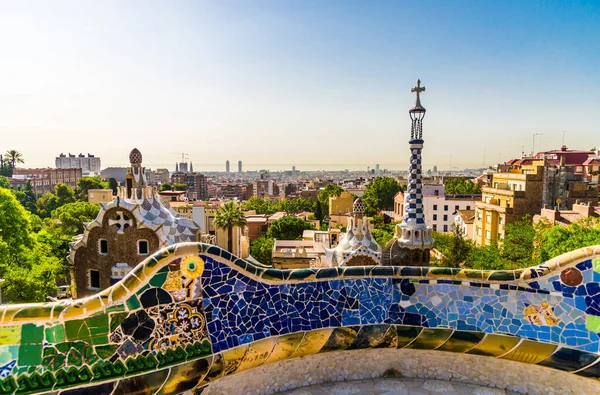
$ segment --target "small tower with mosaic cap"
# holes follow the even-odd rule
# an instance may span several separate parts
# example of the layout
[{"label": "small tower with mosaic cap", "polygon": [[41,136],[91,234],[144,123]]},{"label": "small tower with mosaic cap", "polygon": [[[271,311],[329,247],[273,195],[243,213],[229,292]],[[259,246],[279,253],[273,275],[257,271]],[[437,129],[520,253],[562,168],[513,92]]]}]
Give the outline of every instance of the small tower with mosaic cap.
[{"label": "small tower with mosaic cap", "polygon": [[424,142],[422,124],[426,111],[420,101],[420,94],[425,91],[425,87],[421,85],[421,81],[417,80],[416,87],[412,88],[411,92],[416,93],[416,99],[415,106],[408,111],[412,122],[411,129],[411,137],[409,141],[410,152],[411,150],[408,184],[405,196],[403,220],[401,224],[396,227],[396,236],[385,246],[383,254],[383,263],[389,265],[412,266],[427,266],[430,259],[430,251],[433,246],[432,229],[425,223],[422,188],[422,151]]},{"label": "small tower with mosaic cap", "polygon": [[145,174],[145,169],[142,165],[142,155],[140,151],[135,147],[129,154],[130,166],[125,180],[126,184],[127,197],[131,199],[133,191],[141,191],[143,187],[147,185]]}]

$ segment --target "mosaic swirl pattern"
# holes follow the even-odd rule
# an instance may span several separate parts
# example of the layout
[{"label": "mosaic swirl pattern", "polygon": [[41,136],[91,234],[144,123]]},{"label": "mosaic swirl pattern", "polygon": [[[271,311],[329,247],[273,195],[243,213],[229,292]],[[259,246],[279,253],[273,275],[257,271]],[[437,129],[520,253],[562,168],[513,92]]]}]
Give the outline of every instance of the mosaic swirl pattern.
[{"label": "mosaic swirl pattern", "polygon": [[174,394],[201,387],[221,377],[285,359],[332,351],[371,348],[409,348],[473,354],[545,366],[592,379],[600,378],[600,247],[586,248],[564,255],[537,267],[514,271],[479,271],[443,268],[409,267],[346,267],[327,269],[278,270],[255,266],[214,246],[186,242],[163,249],[137,266],[118,284],[92,297],[71,302],[6,306],[0,310],[0,394],[24,394],[44,392],[114,394],[143,393]]}]

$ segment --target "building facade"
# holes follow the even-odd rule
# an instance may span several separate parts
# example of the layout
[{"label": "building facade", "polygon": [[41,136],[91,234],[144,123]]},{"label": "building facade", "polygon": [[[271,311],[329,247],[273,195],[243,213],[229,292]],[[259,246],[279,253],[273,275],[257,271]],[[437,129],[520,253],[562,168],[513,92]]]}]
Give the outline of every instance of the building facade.
[{"label": "building facade", "polygon": [[75,189],[77,188],[77,184],[82,176],[82,172],[81,168],[60,169],[44,168],[27,169],[21,168],[17,168],[13,170],[13,175],[9,182],[12,189],[21,190],[25,188],[28,182],[30,182],[36,195],[40,195],[46,192],[54,192],[55,185],[59,183],[63,183]]},{"label": "building facade", "polygon": [[[422,188],[423,211],[426,222],[430,225],[434,231],[443,232],[452,232],[455,220],[454,215],[458,210],[474,210],[476,202],[481,200],[481,195],[446,195],[444,185],[438,184],[424,184]],[[394,198],[394,220],[399,221],[403,219],[404,208],[406,193],[402,192],[398,192]]]},{"label": "building facade", "polygon": [[101,170],[101,162],[100,158],[95,156],[88,153],[87,156],[80,153],[79,155],[73,155],[71,154],[65,155],[62,153],[57,157],[55,159],[55,167],[58,169],[65,169],[78,168],[82,169],[82,173],[85,175],[92,174],[100,174]]},{"label": "building facade", "polygon": [[187,173],[180,172],[176,173],[173,173],[171,177],[171,182],[174,184],[186,184],[186,195],[189,201],[199,200],[207,200],[209,196],[208,189],[207,178],[203,174],[197,173]]}]

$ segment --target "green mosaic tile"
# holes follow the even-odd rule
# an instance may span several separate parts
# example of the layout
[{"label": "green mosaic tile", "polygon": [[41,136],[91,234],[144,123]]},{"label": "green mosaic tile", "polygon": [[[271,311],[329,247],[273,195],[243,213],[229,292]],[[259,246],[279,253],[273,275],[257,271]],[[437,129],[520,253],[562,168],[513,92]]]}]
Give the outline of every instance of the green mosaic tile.
[{"label": "green mosaic tile", "polygon": [[38,326],[34,324],[24,324],[22,327],[22,337],[21,344],[42,344],[44,339],[44,330],[43,326]]},{"label": "green mosaic tile", "polygon": [[116,313],[110,314],[110,324],[109,329],[110,327],[110,332],[112,332],[117,329],[117,328],[126,317],[127,317],[128,313],[122,312],[124,313]]},{"label": "green mosaic tile", "polygon": [[126,304],[129,310],[136,310],[140,308],[141,306],[141,305],[138,299],[135,295],[133,295],[127,300]]},{"label": "green mosaic tile", "polygon": [[113,356],[114,354],[120,346],[119,344],[108,344],[106,345],[96,346],[95,349],[96,354],[102,359],[107,359]]},{"label": "green mosaic tile", "polygon": [[587,315],[586,324],[586,329],[587,329],[592,332],[599,333],[600,331],[600,316],[591,315]]},{"label": "green mosaic tile", "polygon": [[[159,272],[154,275],[149,282],[150,285],[156,287],[162,287],[166,279],[167,275],[167,271],[162,271],[164,272]],[[140,292],[137,293],[140,294]]]},{"label": "green mosaic tile", "polygon": [[89,328],[87,324],[84,320],[73,320],[65,322],[65,328],[67,339],[71,341],[76,340],[85,340],[90,338],[91,334]]},{"label": "green mosaic tile", "polygon": [[20,366],[39,366],[42,362],[42,344],[32,345],[23,344],[19,348],[19,355],[18,362]]},{"label": "green mosaic tile", "polygon": [[45,329],[46,342],[51,343],[58,343],[66,341],[65,336],[64,325],[60,324]]},{"label": "green mosaic tile", "polygon": [[593,263],[593,267],[594,271],[599,272],[600,274],[600,259],[595,259],[591,262]]}]

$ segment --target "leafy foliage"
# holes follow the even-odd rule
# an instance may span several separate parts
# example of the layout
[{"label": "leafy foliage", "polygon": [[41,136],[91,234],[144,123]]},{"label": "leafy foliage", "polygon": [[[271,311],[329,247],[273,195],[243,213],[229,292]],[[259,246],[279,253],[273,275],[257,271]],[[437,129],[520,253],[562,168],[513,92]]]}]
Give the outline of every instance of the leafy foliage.
[{"label": "leafy foliage", "polygon": [[465,239],[460,228],[458,227],[454,227],[450,242],[445,250],[444,257],[442,261],[442,264],[447,267],[460,267],[469,257],[473,248],[473,243],[470,241]]},{"label": "leafy foliage", "polygon": [[58,208],[52,212],[52,218],[58,220],[60,224],[61,234],[72,236],[82,233],[84,230],[83,223],[92,221],[98,214],[100,208],[98,204],[79,201],[79,202],[68,203]]},{"label": "leafy foliage", "polygon": [[0,175],[0,188],[4,188],[9,189],[10,186],[8,178],[2,175]]},{"label": "leafy foliage", "polygon": [[318,193],[317,199],[324,208],[324,212],[328,212],[329,202],[329,197],[334,196],[339,196],[345,190],[338,185],[334,184],[328,184]]},{"label": "leafy foliage", "polygon": [[271,215],[277,212],[284,212],[288,214],[297,214],[304,211],[313,212],[316,214],[317,204],[315,200],[302,198],[288,199],[287,198],[277,202],[273,202],[259,198],[261,197],[253,196],[241,205],[244,210],[254,211],[258,214],[262,214]]},{"label": "leafy foliage", "polygon": [[116,195],[118,191],[117,192],[118,183],[115,178],[109,178],[108,183],[108,188],[109,188],[114,192],[112,193]]},{"label": "leafy foliage", "polygon": [[445,193],[450,195],[457,194],[481,194],[482,192],[480,187],[475,183],[468,179],[464,177],[458,177],[447,180],[444,184],[445,189]]},{"label": "leafy foliage", "polygon": [[251,243],[250,250],[250,254],[253,258],[262,263],[268,265],[272,263],[272,251],[274,247],[274,239],[266,236],[262,236],[257,239]]},{"label": "leafy foliage", "polygon": [[66,204],[76,202],[75,193],[71,187],[63,183],[59,183],[55,185],[55,193],[45,192],[36,202],[37,214],[42,218],[49,218],[54,210]]},{"label": "leafy foliage", "polygon": [[0,187],[0,263],[8,264],[17,262],[22,253],[34,246],[34,239],[31,234],[30,215],[22,206],[11,191]]},{"label": "leafy foliage", "polygon": [[389,177],[378,176],[369,183],[365,189],[362,199],[365,205],[365,215],[370,216],[376,215],[382,210],[389,210],[393,209],[394,199],[395,195],[402,190],[402,186],[393,178]]},{"label": "leafy foliage", "polygon": [[221,229],[226,229],[228,232],[228,249],[231,253],[233,246],[233,237],[232,232],[233,228],[244,226],[247,222],[242,211],[239,206],[232,201],[229,201],[220,206],[213,221],[214,226]]},{"label": "leafy foliage", "polygon": [[286,216],[273,222],[267,232],[267,237],[268,237],[280,240],[297,240],[301,239],[304,230],[311,230],[315,228],[308,222],[294,216]]},{"label": "leafy foliage", "polygon": [[535,226],[537,233],[535,239],[535,247],[534,255],[536,263],[541,263],[560,255],[573,250],[587,246],[600,245],[600,218],[586,218],[566,226],[551,225],[546,222],[540,222]]},{"label": "leafy foliage", "polygon": [[77,196],[78,200],[87,202],[88,198],[88,191],[91,189],[108,189],[109,187],[108,182],[103,182],[100,176],[84,176],[78,181],[77,186]]},{"label": "leafy foliage", "polygon": [[177,183],[172,185],[175,191],[186,191],[187,189],[187,185],[183,183]]},{"label": "leafy foliage", "polygon": [[517,265],[519,267],[525,267],[533,265],[534,242],[535,232],[530,216],[525,216],[522,220],[505,226],[505,231],[506,235],[502,247],[502,258]]}]

